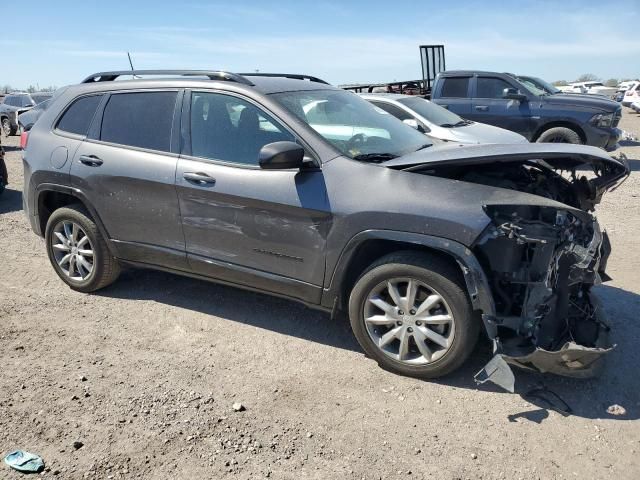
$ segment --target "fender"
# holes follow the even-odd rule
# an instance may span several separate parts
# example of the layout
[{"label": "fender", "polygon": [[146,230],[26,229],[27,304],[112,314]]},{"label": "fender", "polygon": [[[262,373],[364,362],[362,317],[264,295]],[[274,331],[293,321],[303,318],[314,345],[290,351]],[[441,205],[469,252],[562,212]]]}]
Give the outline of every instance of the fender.
[{"label": "fender", "polygon": [[359,233],[351,238],[341,253],[328,285],[323,289],[322,306],[335,309],[341,293],[341,288],[349,265],[359,247],[367,240],[384,240],[407,244],[423,246],[438,250],[454,258],[460,267],[464,277],[470,299],[474,310],[478,310],[485,314],[495,314],[495,305],[486,275],[477,259],[470,249],[460,243],[445,238],[415,233],[387,230],[367,230]]},{"label": "fender", "polygon": [[88,210],[96,224],[102,236],[106,241],[107,246],[114,257],[118,257],[117,250],[110,237],[98,213],[81,190],[76,188],[55,184],[47,183],[43,183],[36,186],[32,209],[34,221],[32,224],[37,228],[36,232],[39,236],[44,237],[45,232],[41,230],[39,216],[39,205],[41,194],[52,191],[66,194],[77,198]]}]

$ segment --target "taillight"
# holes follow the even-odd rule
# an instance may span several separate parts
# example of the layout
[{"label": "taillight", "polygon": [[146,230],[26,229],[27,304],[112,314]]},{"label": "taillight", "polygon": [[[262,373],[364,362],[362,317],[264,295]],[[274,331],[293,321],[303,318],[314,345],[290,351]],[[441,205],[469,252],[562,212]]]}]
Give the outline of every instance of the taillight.
[{"label": "taillight", "polygon": [[24,150],[27,146],[29,133],[28,131],[23,131],[20,138],[20,148]]}]

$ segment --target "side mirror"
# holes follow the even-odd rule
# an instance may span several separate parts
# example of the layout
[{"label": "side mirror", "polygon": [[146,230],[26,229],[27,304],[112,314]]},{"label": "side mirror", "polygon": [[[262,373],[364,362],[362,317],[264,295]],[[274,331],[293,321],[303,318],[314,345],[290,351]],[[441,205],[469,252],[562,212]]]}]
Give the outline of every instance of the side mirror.
[{"label": "side mirror", "polygon": [[403,123],[418,131],[422,133],[426,133],[424,129],[419,123],[416,119],[409,119],[405,119],[404,118]]},{"label": "side mirror", "polygon": [[526,95],[519,93],[517,89],[513,88],[505,88],[503,91],[503,98],[521,101],[526,101],[527,99]]},{"label": "side mirror", "polygon": [[281,141],[264,145],[259,152],[259,164],[262,169],[282,169],[301,168],[304,163],[304,148],[296,143],[289,141]]}]

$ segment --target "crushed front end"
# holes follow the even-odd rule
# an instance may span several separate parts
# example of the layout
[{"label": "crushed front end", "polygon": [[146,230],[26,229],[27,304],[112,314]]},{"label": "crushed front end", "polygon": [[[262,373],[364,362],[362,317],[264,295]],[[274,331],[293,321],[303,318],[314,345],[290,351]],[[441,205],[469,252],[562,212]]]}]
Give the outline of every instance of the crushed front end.
[{"label": "crushed front end", "polygon": [[494,353],[501,356],[506,362],[526,368],[563,375],[583,377],[592,376],[598,369],[602,356],[612,349],[608,339],[609,328],[604,321],[603,313],[591,291],[592,286],[608,278],[604,271],[610,250],[610,244],[606,233],[601,230],[596,219],[589,213],[572,209],[563,210],[554,207],[527,205],[496,205],[485,207],[492,223],[476,246],[478,255],[486,267],[496,306],[496,315],[483,315],[486,330],[494,343]]}]

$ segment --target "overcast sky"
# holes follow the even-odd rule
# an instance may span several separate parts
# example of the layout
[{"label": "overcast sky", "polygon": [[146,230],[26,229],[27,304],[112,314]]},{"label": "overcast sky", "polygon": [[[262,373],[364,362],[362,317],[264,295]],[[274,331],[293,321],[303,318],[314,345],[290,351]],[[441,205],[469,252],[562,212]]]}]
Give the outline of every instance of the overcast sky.
[{"label": "overcast sky", "polygon": [[418,44],[445,44],[448,69],[466,68],[503,71],[540,76],[550,81],[562,79],[571,80],[584,73],[593,73],[604,79],[640,76],[640,40],[636,32],[640,21],[640,0],[556,1],[515,2],[486,0],[428,1],[393,0],[313,1],[167,1],[110,0],[73,2],[33,0],[0,8],[4,26],[0,31],[0,84],[24,89],[31,84],[43,86],[76,83],[88,74],[99,71],[129,68],[126,52],[130,50],[136,68],[226,69],[230,71],[297,72],[319,76],[332,83],[373,82],[419,78],[421,74]]}]

